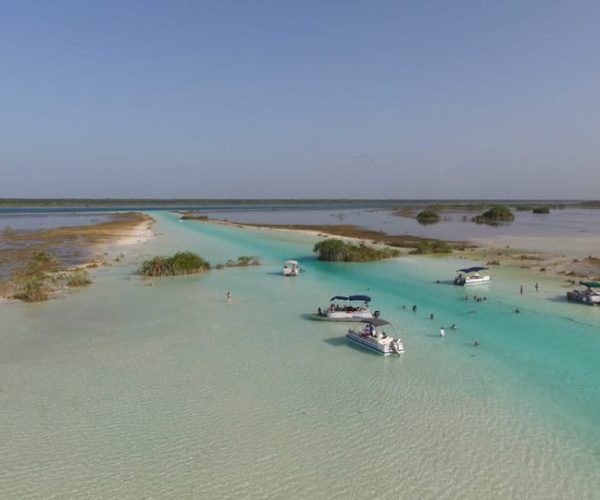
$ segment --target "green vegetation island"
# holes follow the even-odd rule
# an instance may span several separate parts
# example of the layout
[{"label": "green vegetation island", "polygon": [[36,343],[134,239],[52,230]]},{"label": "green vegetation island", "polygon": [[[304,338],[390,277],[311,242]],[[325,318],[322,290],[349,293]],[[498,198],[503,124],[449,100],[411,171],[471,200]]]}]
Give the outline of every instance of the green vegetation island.
[{"label": "green vegetation island", "polygon": [[[156,277],[179,276],[202,273],[212,268],[209,262],[199,255],[190,251],[178,252],[171,256],[156,256],[146,260],[142,263],[137,273],[146,277]],[[214,269],[221,269],[233,267],[241,267],[256,266],[260,265],[260,259],[255,256],[241,256],[234,260],[230,259],[224,264],[217,264]]]},{"label": "green vegetation island", "polygon": [[550,213],[550,209],[548,206],[544,206],[542,207],[536,207],[532,209],[532,213],[537,214],[548,214]]},{"label": "green vegetation island", "polygon": [[507,206],[498,205],[493,207],[481,214],[473,218],[476,223],[480,223],[495,224],[503,222],[508,222],[513,221],[515,217],[511,210]]},{"label": "green vegetation island", "polygon": [[313,252],[318,253],[318,259],[323,261],[342,262],[368,262],[388,258],[400,256],[400,251],[392,248],[376,248],[371,246],[367,246],[364,242],[354,243],[334,238],[330,238],[314,245]]},{"label": "green vegetation island", "polygon": [[427,209],[419,212],[416,218],[419,223],[425,225],[432,224],[436,223],[440,221],[440,217],[438,213],[432,209]]},{"label": "green vegetation island", "polygon": [[187,251],[177,253],[172,256],[156,256],[143,262],[139,270],[139,274],[149,277],[180,276],[190,274],[195,274],[210,269],[210,264],[198,255],[192,252]]}]

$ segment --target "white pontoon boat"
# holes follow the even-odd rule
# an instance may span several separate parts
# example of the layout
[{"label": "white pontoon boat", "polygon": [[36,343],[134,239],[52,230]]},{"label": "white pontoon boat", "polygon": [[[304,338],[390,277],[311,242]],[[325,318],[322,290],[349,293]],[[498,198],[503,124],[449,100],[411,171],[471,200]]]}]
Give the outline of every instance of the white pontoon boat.
[{"label": "white pontoon boat", "polygon": [[[319,307],[314,319],[329,321],[340,321],[344,322],[351,321],[359,321],[371,319],[379,317],[379,311],[372,312],[369,307],[370,297],[365,295],[353,295],[349,296],[335,296],[330,299],[330,304],[327,308],[323,309]],[[364,303],[360,306],[358,302]]]},{"label": "white pontoon boat", "polygon": [[368,349],[383,355],[398,354],[404,352],[404,347],[401,339],[389,335],[383,331],[382,327],[390,324],[389,322],[378,318],[370,320],[363,320],[364,326],[362,329],[358,330],[349,329],[346,335],[347,339]]},{"label": "white pontoon boat", "polygon": [[283,275],[286,276],[298,276],[299,272],[299,266],[298,261],[294,260],[287,260],[284,264],[283,271]]},{"label": "white pontoon boat", "polygon": [[586,287],[586,289],[582,291],[580,290],[574,290],[567,292],[567,300],[570,301],[577,302],[588,305],[600,305],[600,282],[590,282],[580,281],[580,284]]},{"label": "white pontoon boat", "polygon": [[490,276],[480,274],[480,271],[489,269],[485,267],[476,266],[469,268],[461,269],[457,270],[457,275],[454,280],[454,284],[462,286],[486,283],[490,282]]}]

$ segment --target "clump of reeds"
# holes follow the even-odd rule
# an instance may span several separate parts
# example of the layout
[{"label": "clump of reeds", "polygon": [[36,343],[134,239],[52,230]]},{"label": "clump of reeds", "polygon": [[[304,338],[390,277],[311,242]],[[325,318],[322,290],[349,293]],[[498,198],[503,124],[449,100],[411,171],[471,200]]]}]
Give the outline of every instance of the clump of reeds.
[{"label": "clump of reeds", "polygon": [[70,287],[81,287],[89,285],[92,281],[90,276],[88,272],[83,269],[79,269],[65,275],[66,280],[66,284]]},{"label": "clump of reeds", "polygon": [[143,262],[139,270],[139,274],[151,277],[158,277],[184,275],[198,273],[210,269],[210,264],[200,256],[192,252],[179,252],[171,256],[156,256]]},{"label": "clump of reeds", "polygon": [[332,238],[319,242],[314,246],[313,251],[319,254],[318,259],[325,261],[348,262],[366,262],[379,260],[387,258],[399,256],[401,251],[389,248],[382,248],[380,249],[369,246],[363,243],[357,244],[337,239]]}]

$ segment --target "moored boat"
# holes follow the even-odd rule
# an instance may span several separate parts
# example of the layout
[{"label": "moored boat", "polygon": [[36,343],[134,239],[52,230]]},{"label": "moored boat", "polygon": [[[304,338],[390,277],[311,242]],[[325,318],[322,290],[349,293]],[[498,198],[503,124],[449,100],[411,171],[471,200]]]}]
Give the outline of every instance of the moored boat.
[{"label": "moored boat", "polygon": [[586,287],[586,289],[582,291],[577,289],[567,292],[567,300],[569,301],[576,302],[588,305],[600,305],[600,282],[592,282],[580,281],[580,284]]},{"label": "moored boat", "polygon": [[478,284],[487,283],[491,280],[490,276],[481,274],[480,271],[488,269],[487,267],[476,266],[474,267],[466,268],[457,270],[457,275],[454,280],[454,284],[457,285],[462,286]]},{"label": "moored boat", "polygon": [[[328,307],[324,309],[319,307],[314,319],[329,321],[354,322],[371,319],[379,317],[379,311],[372,311],[369,307],[370,297],[365,295],[352,295],[350,296],[335,296],[330,299],[330,303]],[[362,305],[356,304],[362,301]]]},{"label": "moored boat", "polygon": [[401,338],[395,338],[384,331],[382,327],[392,324],[385,320],[375,318],[371,320],[364,320],[365,325],[359,330],[349,329],[346,335],[347,339],[363,347],[382,355],[399,354],[405,351]]},{"label": "moored boat", "polygon": [[284,264],[283,271],[283,275],[286,276],[298,276],[299,272],[299,265],[298,261],[294,260],[287,260]]}]

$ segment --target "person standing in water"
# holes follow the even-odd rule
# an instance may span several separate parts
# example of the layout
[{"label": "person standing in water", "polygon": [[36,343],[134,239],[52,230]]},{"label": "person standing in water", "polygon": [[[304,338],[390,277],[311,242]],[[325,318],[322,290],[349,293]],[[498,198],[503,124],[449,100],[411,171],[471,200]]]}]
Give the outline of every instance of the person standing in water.
[{"label": "person standing in water", "polygon": [[228,291],[226,295],[226,299],[228,303],[231,303],[232,301],[232,295],[230,291]]},{"label": "person standing in water", "polygon": [[440,329],[440,337],[445,337],[445,330],[443,326]]}]

